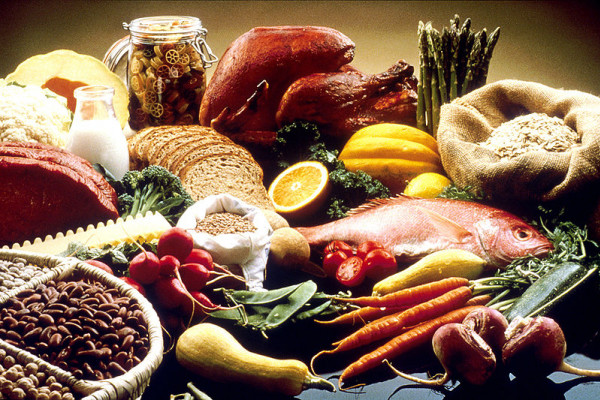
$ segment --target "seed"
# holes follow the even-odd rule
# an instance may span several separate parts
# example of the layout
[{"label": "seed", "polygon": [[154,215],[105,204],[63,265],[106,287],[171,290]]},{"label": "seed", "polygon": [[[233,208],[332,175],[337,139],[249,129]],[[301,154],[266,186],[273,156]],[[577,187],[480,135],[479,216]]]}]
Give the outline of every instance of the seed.
[{"label": "seed", "polygon": [[47,326],[54,325],[55,322],[53,317],[51,315],[47,314],[41,314],[38,319],[41,325],[43,326]]},{"label": "seed", "polygon": [[228,212],[216,212],[214,213],[208,214],[202,219],[197,221],[195,229],[198,232],[203,232],[211,235],[230,234],[252,232],[256,230],[256,227],[246,218],[239,214]]}]

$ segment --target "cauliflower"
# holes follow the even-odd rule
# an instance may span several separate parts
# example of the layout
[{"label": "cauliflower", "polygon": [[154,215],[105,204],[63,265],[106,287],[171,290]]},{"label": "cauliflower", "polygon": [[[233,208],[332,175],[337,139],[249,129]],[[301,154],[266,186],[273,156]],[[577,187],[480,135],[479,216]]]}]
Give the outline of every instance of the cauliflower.
[{"label": "cauliflower", "polygon": [[31,85],[20,85],[14,82],[7,82],[0,78],[0,141],[16,141],[39,142],[59,147],[65,147],[72,118],[72,113],[67,107],[66,99],[46,89]]}]

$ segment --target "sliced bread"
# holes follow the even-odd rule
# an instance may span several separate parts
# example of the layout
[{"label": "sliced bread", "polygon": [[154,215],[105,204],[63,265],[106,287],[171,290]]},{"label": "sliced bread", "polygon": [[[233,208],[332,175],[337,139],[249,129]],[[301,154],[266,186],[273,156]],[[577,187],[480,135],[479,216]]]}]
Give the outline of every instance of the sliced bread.
[{"label": "sliced bread", "polygon": [[196,201],[209,195],[227,193],[231,194],[250,204],[267,209],[274,209],[268,197],[267,191],[262,182],[262,168],[254,161],[245,159],[234,153],[221,153],[198,158],[184,167],[179,175],[183,185]]}]

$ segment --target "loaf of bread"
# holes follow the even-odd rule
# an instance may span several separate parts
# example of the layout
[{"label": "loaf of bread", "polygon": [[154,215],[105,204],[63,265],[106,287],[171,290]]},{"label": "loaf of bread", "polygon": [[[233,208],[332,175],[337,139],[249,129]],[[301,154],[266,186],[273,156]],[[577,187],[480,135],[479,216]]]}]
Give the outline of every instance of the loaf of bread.
[{"label": "loaf of bread", "polygon": [[212,128],[195,125],[175,125],[144,128],[128,139],[128,143],[132,168],[139,169],[152,164],[162,166],[180,178],[184,187],[195,201],[214,194],[228,193],[252,205],[272,211],[273,207],[263,182],[263,170],[248,150]]},{"label": "loaf of bread", "polygon": [[101,174],[97,172],[89,162],[84,159],[59,148],[38,143],[10,142],[1,142],[0,147],[0,244],[5,245],[72,230],[92,224],[118,218],[117,203],[117,196],[114,190]]}]

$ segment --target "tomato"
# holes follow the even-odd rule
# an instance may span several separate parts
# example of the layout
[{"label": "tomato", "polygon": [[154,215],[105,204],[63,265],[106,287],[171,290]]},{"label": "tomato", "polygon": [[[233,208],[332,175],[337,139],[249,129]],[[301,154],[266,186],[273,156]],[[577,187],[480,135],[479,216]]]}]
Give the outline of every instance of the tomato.
[{"label": "tomato", "polygon": [[339,240],[334,240],[327,245],[324,250],[325,255],[326,254],[333,253],[336,251],[340,250],[344,252],[347,256],[348,257],[350,257],[354,255],[354,249],[347,243],[343,241]]},{"label": "tomato", "polygon": [[398,271],[398,266],[394,256],[386,250],[382,249],[374,249],[367,254],[363,260],[363,264],[366,276],[375,280],[380,280]]},{"label": "tomato", "polygon": [[362,259],[356,256],[352,256],[343,261],[340,265],[336,273],[336,277],[339,282],[345,286],[350,287],[354,287],[359,285],[364,282],[365,276],[365,271]]},{"label": "tomato", "polygon": [[322,264],[323,269],[325,273],[328,277],[335,277],[338,269],[342,262],[348,258],[347,254],[341,250],[337,250],[337,251],[330,253],[325,254]]},{"label": "tomato", "polygon": [[359,244],[357,248],[357,256],[364,260],[364,259],[369,252],[376,249],[383,249],[383,245],[377,241],[368,240]]}]

